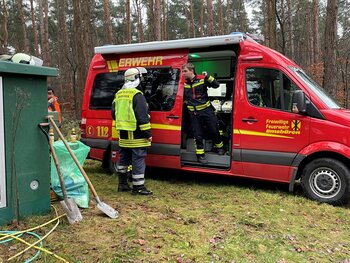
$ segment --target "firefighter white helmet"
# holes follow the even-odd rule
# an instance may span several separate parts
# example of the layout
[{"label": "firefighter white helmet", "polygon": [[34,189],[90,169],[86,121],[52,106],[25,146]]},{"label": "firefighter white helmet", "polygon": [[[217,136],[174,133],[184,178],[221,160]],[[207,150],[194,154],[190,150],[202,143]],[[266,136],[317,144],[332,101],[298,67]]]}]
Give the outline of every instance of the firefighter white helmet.
[{"label": "firefighter white helmet", "polygon": [[136,67],[139,71],[141,75],[146,74],[147,74],[147,70],[143,67]]},{"label": "firefighter white helmet", "polygon": [[129,69],[125,71],[124,75],[125,81],[134,81],[141,78],[141,74],[139,70],[136,68],[129,68]]},{"label": "firefighter white helmet", "polygon": [[12,56],[11,61],[15,63],[19,63],[26,64],[35,65],[35,61],[32,56],[28,55],[29,54],[20,53],[16,53],[16,54]]}]

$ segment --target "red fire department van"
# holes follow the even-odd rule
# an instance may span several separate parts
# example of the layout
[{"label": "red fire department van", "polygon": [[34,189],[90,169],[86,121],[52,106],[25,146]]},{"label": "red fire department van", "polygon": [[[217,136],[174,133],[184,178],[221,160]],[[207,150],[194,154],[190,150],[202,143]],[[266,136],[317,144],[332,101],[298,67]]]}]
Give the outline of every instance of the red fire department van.
[{"label": "red fire department van", "polygon": [[[259,44],[242,33],[234,33],[229,35],[177,40],[120,45],[109,45],[96,47],[87,78],[82,109],[82,141],[91,147],[90,157],[99,160],[115,169],[113,163],[118,159],[118,147],[117,134],[111,116],[111,105],[115,94],[124,84],[123,74],[129,67],[143,67],[147,69],[142,85],[143,92],[149,104],[151,119],[153,141],[146,160],[147,166],[162,167],[180,170],[251,178],[286,183],[292,192],[296,180],[300,180],[303,190],[309,198],[323,202],[334,204],[344,203],[348,201],[350,193],[350,111],[339,107],[299,66],[276,51]],[[193,138],[186,108],[183,107],[184,79],[181,73],[183,64],[188,62],[194,63],[197,72],[206,71],[220,82],[220,88],[208,90],[209,97],[218,117],[220,130],[223,136],[226,154],[219,156],[212,149],[210,138],[206,140],[205,147],[208,164],[202,165],[197,162]]]}]

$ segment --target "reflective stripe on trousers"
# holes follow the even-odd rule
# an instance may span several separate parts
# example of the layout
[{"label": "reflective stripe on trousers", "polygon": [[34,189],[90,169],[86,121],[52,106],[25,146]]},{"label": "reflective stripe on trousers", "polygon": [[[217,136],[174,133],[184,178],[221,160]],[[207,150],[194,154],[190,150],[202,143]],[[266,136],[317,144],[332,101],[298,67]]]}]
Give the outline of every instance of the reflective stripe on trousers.
[{"label": "reflective stripe on trousers", "polygon": [[132,173],[133,185],[137,186],[141,186],[144,185],[145,162],[145,158],[147,154],[147,152],[145,148],[121,148],[119,152],[120,156],[117,167],[123,167],[123,171],[127,172],[127,168],[131,163],[132,167]]}]

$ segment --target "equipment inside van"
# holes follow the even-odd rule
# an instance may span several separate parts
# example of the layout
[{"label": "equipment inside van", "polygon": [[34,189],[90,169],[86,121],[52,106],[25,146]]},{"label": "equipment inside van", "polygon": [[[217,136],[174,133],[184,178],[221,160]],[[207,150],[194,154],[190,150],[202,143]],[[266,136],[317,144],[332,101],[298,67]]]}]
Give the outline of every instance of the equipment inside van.
[{"label": "equipment inside van", "polygon": [[[234,33],[229,35],[188,39],[96,47],[87,78],[82,109],[82,141],[91,147],[90,157],[102,161],[114,170],[118,155],[118,137],[111,115],[111,105],[115,94],[124,84],[123,72],[132,67],[144,67],[148,71],[143,76],[141,87],[150,108],[153,141],[146,160],[146,165],[151,166],[232,176],[239,176],[288,183],[292,192],[296,180],[301,179],[301,184],[306,194],[313,199],[329,203],[347,202],[350,192],[350,174],[348,165],[350,156],[350,142],[347,135],[350,130],[350,112],[342,109],[292,61],[277,52],[257,43],[249,37],[241,33]],[[192,129],[187,108],[183,105],[184,87],[184,79],[181,73],[183,64],[193,62],[197,74],[205,71],[219,81],[220,85],[218,89],[208,89],[209,98],[218,118],[218,127],[223,138],[225,154],[221,156],[214,152],[213,143],[209,138],[205,138],[205,151],[208,164],[202,164],[197,161]]]}]

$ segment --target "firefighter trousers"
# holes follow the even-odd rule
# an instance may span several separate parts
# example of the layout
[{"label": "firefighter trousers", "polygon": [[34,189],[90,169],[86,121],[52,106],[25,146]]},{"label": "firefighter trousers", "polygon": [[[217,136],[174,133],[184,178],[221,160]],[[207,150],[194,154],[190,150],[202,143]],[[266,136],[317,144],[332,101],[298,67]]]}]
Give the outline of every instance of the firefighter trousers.
[{"label": "firefighter trousers", "polygon": [[121,148],[119,152],[120,154],[119,160],[117,165],[117,169],[119,173],[126,174],[128,170],[128,166],[132,164],[132,183],[134,188],[144,187],[145,178],[144,180],[145,168],[145,158],[147,154],[147,150],[144,148]]},{"label": "firefighter trousers", "polygon": [[[191,112],[190,113],[191,122],[194,136],[196,145],[196,154],[204,154],[204,146],[203,141],[204,137],[204,133],[208,134],[208,138],[212,139],[216,148],[222,148],[223,144],[218,128],[218,121],[216,116],[214,112],[211,107],[207,108],[199,111]],[[204,131],[204,126],[206,128]]]}]

